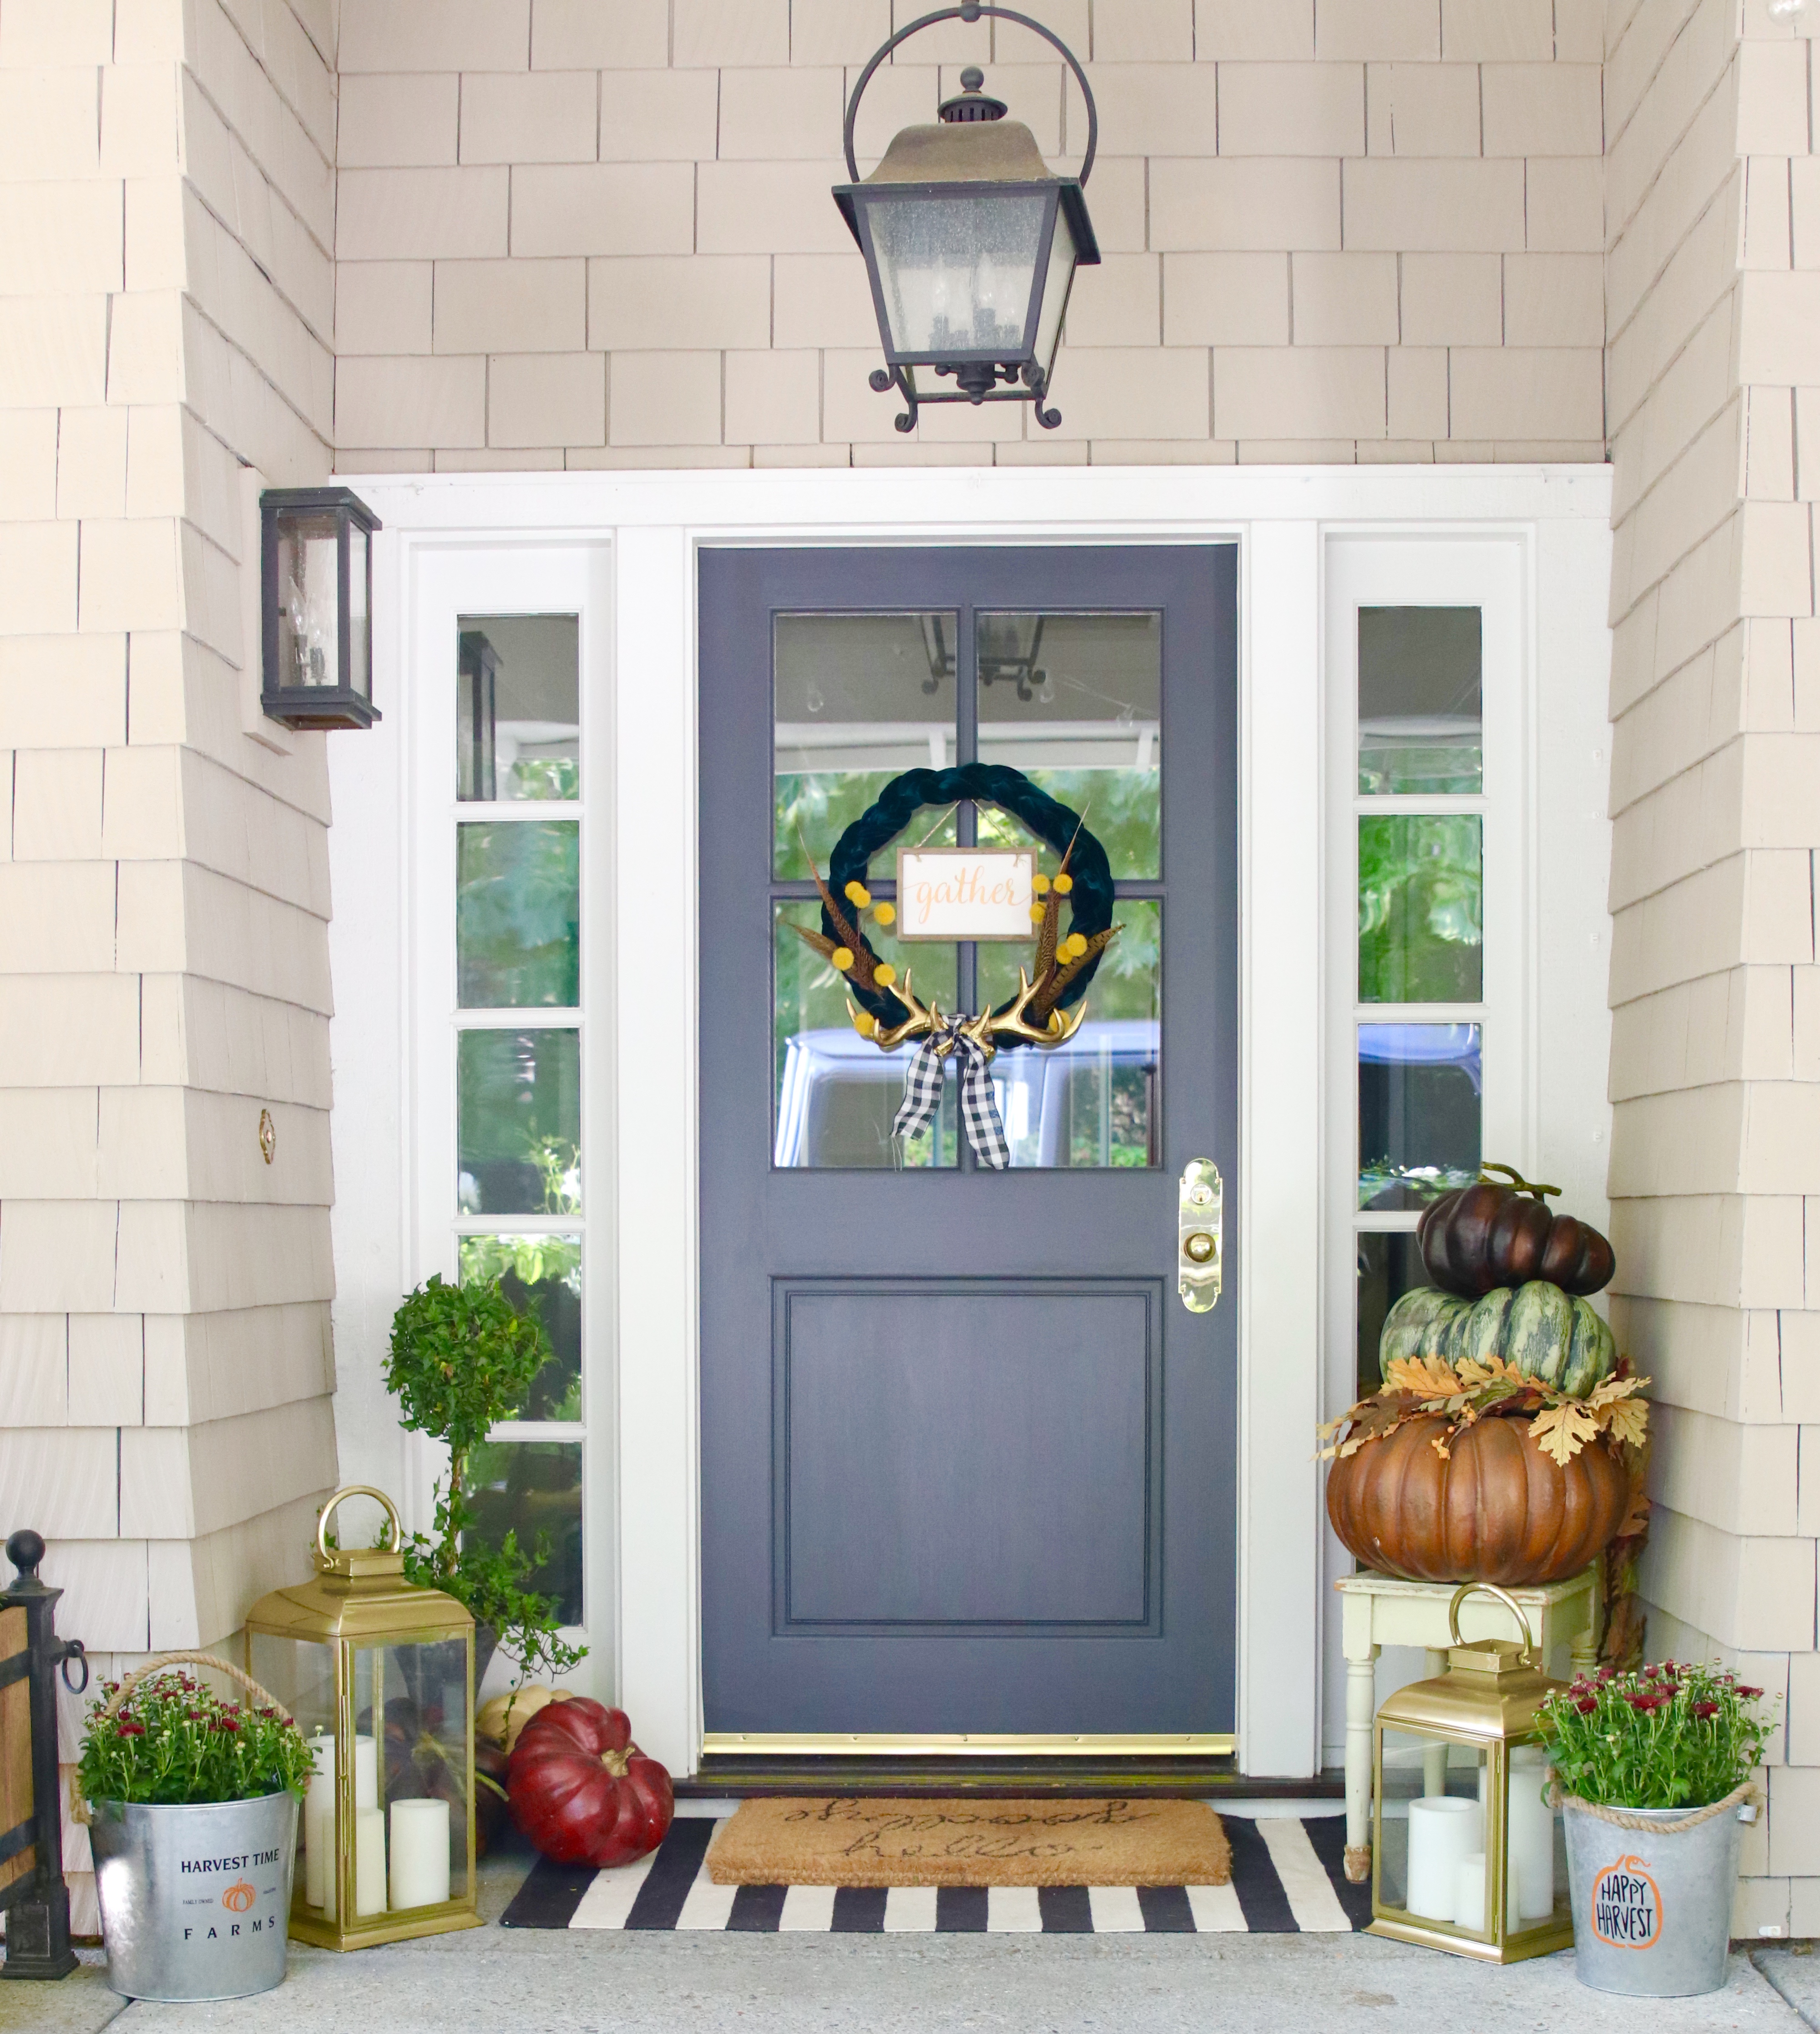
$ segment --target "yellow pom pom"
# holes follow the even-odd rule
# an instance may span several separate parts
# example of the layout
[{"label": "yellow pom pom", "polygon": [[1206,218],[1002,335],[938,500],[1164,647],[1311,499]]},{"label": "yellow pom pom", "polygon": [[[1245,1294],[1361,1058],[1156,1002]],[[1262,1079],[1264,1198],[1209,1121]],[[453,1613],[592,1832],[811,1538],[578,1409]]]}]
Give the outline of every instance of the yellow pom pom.
[{"label": "yellow pom pom", "polygon": [[1033,878],[1033,888],[1036,895],[1041,897],[1047,894],[1051,886],[1050,879],[1045,874],[1038,873]]},{"label": "yellow pom pom", "polygon": [[874,907],[875,919],[879,926],[888,928],[895,922],[896,915],[895,906],[887,902],[881,902]]},{"label": "yellow pom pom", "polygon": [[1030,918],[1033,922],[1041,923],[1046,914],[1046,907],[1040,903],[1033,903],[1030,908]]},{"label": "yellow pom pom", "polygon": [[1054,880],[1054,887],[1058,894],[1066,895],[1071,893],[1073,887],[1073,878],[1065,873],[1058,875]]},{"label": "yellow pom pom", "polygon": [[849,882],[845,887],[843,894],[848,900],[863,910],[871,902],[869,892],[861,883],[855,880]]},{"label": "yellow pom pom", "polygon": [[851,1013],[854,1029],[861,1037],[869,1038],[874,1035],[877,1028],[876,1021],[871,1014],[863,1010],[855,1009]]},{"label": "yellow pom pom", "polygon": [[851,950],[843,946],[835,948],[830,957],[833,966],[839,971],[845,972],[851,969],[854,962],[854,956]]},{"label": "yellow pom pom", "polygon": [[1064,944],[1064,951],[1070,959],[1078,959],[1086,953],[1088,943],[1084,936],[1074,933]]},{"label": "yellow pom pom", "polygon": [[889,988],[896,980],[895,969],[888,963],[880,963],[874,969],[874,980],[879,985]]}]

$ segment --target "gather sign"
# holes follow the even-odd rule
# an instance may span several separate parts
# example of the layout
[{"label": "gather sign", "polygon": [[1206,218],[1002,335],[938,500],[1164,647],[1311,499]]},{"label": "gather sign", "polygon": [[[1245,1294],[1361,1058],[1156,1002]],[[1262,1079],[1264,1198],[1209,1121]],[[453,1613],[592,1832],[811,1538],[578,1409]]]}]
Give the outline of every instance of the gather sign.
[{"label": "gather sign", "polygon": [[1031,915],[1036,858],[1034,851],[988,848],[900,850],[898,858],[897,891],[898,936],[905,940],[1028,940],[1035,936]]}]

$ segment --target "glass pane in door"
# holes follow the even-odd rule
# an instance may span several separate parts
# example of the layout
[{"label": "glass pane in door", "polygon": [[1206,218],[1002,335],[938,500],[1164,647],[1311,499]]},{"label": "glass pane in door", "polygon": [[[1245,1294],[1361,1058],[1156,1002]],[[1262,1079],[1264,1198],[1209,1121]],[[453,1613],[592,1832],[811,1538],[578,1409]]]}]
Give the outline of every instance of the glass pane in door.
[{"label": "glass pane in door", "polygon": [[1446,816],[1361,816],[1358,821],[1358,993],[1360,1002],[1477,1003],[1483,991],[1482,817],[1476,814]]},{"label": "glass pane in door", "polygon": [[1482,790],[1482,615],[1479,607],[1361,607],[1358,617],[1358,789],[1360,794],[1477,794]]},{"label": "glass pane in door", "polygon": [[1361,1398],[1375,1392],[1381,1384],[1380,1344],[1385,1321],[1392,1307],[1409,1290],[1431,1285],[1413,1229],[1390,1231],[1364,1231],[1357,1234],[1357,1390]]},{"label": "glass pane in door", "polygon": [[1481,1027],[1477,1024],[1363,1024],[1359,1026],[1359,1207],[1379,1212],[1419,1210],[1444,1192],[1476,1180],[1480,1163]]},{"label": "glass pane in door", "polygon": [[463,801],[568,801],[580,797],[579,621],[574,615],[462,617],[459,626],[457,740],[458,797]]},{"label": "glass pane in door", "polygon": [[577,1234],[467,1234],[460,1239],[460,1273],[463,1285],[482,1285],[495,1281],[517,1313],[535,1311],[549,1338],[553,1353],[531,1381],[522,1404],[505,1417],[532,1423],[578,1421],[582,1417],[581,1237]]},{"label": "glass pane in door", "polygon": [[[825,874],[831,850],[846,827],[861,815],[889,779],[909,768],[951,767],[957,760],[955,669],[959,622],[952,613],[781,614],[774,623],[774,873],[779,880],[804,880],[812,875],[803,846]],[[954,845],[953,824],[929,812],[930,845]]]},{"label": "glass pane in door", "polygon": [[[1156,878],[1161,873],[1161,616],[1155,614],[985,614],[978,621],[978,760],[1019,768],[1056,800],[1079,813],[1107,850],[1115,878]],[[1000,838],[1007,821],[990,810],[981,814],[981,840]]]},{"label": "glass pane in door", "polygon": [[461,824],[457,828],[456,936],[459,1006],[463,1008],[575,1008],[579,1003],[580,906],[580,827],[575,821],[505,820]]},{"label": "glass pane in door", "polygon": [[[914,1040],[887,1053],[853,1028],[845,985],[830,963],[801,940],[792,925],[819,926],[819,910],[812,902],[781,903],[775,907],[775,1165],[786,1168],[919,1169],[955,1164],[959,1099],[949,1083],[934,1120],[909,1139],[893,1139],[891,1128],[902,1101],[905,1071],[916,1049]],[[950,944],[918,944],[908,960],[908,981],[925,1007],[933,999],[947,1012],[955,1008],[956,949]],[[906,963],[895,945],[874,932],[873,939],[902,970]]]},{"label": "glass pane in door", "polygon": [[459,1035],[457,1060],[457,1205],[463,1214],[576,1214],[580,1211],[580,1034],[576,1030],[467,1030]]},{"label": "glass pane in door", "polygon": [[[1026,1044],[1000,1049],[990,1068],[1013,1168],[1139,1168],[1158,1164],[1161,905],[1153,900],[1120,899],[1116,918],[1123,929],[1106,949],[1085,998],[1086,1015],[1074,1036],[1053,1049]],[[1018,994],[1020,967],[1027,973],[1034,949],[1019,945],[980,946],[977,974],[981,1006],[1002,1007]]]}]

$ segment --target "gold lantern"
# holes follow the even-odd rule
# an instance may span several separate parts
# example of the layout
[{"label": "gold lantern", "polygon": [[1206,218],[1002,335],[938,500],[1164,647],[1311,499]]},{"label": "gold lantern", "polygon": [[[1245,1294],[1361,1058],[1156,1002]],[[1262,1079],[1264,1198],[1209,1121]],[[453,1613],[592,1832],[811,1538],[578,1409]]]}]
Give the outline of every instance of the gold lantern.
[{"label": "gold lantern", "polygon": [[[1455,1591],[1448,1608],[1451,1646],[1447,1672],[1394,1693],[1377,1711],[1373,1737],[1373,1933],[1501,1964],[1551,1953],[1574,1939],[1560,1819],[1545,1799],[1547,1777],[1538,1712],[1545,1697],[1562,1686],[1540,1672],[1523,1608],[1502,1589],[1470,1582]],[[1515,1616],[1524,1640],[1461,1640],[1458,1615],[1462,1601],[1477,1590],[1499,1598]]]},{"label": "gold lantern", "polygon": [[[391,1499],[368,1486],[347,1486],[330,1498],[318,1522],[313,1580],[262,1597],[246,1620],[247,1670],[283,1702],[309,1739],[317,1762],[302,1815],[290,1924],[292,1938],[342,1950],[481,1925],[476,1908],[472,1616],[444,1592],[413,1586],[403,1579],[401,1520]],[[387,1544],[368,1551],[330,1548],[329,1521],[340,1503],[355,1495],[374,1498],[388,1513]]]}]

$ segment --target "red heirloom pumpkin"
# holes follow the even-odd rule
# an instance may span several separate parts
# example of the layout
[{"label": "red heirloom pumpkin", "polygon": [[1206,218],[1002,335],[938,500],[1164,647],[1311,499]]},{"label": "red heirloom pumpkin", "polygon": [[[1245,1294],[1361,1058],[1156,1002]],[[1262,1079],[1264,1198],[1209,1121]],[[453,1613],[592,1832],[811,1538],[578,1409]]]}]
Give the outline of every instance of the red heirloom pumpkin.
[{"label": "red heirloom pumpkin", "polygon": [[[1449,1435],[1447,1423],[1436,1417],[1413,1419],[1333,1463],[1327,1488],[1327,1509],[1334,1530],[1347,1548],[1370,1568],[1405,1579],[1442,1582],[1478,1580],[1511,1587],[1544,1585],[1579,1574],[1610,1543],[1626,1517],[1630,1496],[1629,1473],[1603,1440],[1589,1441],[1563,1465],[1535,1446],[1529,1417],[1492,1416]],[[1443,1458],[1432,1443],[1445,1438],[1450,1453]]]},{"label": "red heirloom pumpkin", "polygon": [[1442,1195],[1424,1212],[1417,1230],[1423,1262],[1437,1287],[1458,1295],[1477,1299],[1495,1289],[1544,1281],[1582,1297],[1601,1289],[1615,1274],[1615,1256],[1610,1243],[1600,1232],[1573,1217],[1552,1214],[1543,1196],[1559,1189],[1533,1186],[1507,1167],[1488,1165],[1484,1169],[1507,1173],[1512,1184],[1481,1182]]},{"label": "red heirloom pumpkin", "polygon": [[607,1867],[625,1863],[651,1851],[662,1841],[674,1816],[674,1796],[668,1772],[631,1743],[629,1721],[625,1713],[580,1697],[541,1709],[520,1732],[509,1760],[508,1788],[512,1813],[521,1829],[539,1852],[557,1863]]}]

